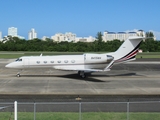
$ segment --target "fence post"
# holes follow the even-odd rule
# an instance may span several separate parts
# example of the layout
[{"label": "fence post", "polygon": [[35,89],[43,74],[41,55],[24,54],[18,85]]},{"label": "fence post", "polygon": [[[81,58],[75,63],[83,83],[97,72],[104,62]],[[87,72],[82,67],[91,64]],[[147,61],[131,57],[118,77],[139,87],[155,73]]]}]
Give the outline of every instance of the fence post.
[{"label": "fence post", "polygon": [[17,120],[17,101],[15,101],[14,104],[14,120]]},{"label": "fence post", "polygon": [[79,101],[79,120],[81,120],[81,101]]},{"label": "fence post", "polygon": [[36,120],[36,103],[34,101],[34,120]]},{"label": "fence post", "polygon": [[81,120],[81,101],[82,99],[78,96],[75,100],[79,101],[79,120]]},{"label": "fence post", "polygon": [[127,120],[129,120],[129,102],[127,102]]}]

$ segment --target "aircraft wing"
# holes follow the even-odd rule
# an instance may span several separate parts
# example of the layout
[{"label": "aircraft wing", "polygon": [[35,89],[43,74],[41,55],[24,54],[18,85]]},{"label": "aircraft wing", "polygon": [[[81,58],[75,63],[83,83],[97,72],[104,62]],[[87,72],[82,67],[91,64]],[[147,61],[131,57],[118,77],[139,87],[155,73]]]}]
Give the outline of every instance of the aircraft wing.
[{"label": "aircraft wing", "polygon": [[80,68],[72,67],[74,68],[66,67],[58,66],[54,66],[54,69],[63,70],[76,71],[82,71],[95,72],[108,71],[110,71],[110,69],[103,69],[105,70],[99,69],[88,69]]}]

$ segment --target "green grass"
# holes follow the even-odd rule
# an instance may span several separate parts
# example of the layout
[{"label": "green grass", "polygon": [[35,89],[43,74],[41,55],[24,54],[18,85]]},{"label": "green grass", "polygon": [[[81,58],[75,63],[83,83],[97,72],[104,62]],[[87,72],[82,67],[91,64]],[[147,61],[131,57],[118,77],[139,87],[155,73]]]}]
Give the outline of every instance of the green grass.
[{"label": "green grass", "polygon": [[[81,114],[81,119],[84,120],[126,120],[127,118],[127,113],[111,112],[85,112]],[[36,120],[79,120],[79,113],[71,112],[40,112],[36,113]],[[129,120],[160,120],[160,113],[153,112],[149,113],[139,112],[138,113],[134,112],[135,113],[129,113]],[[18,115],[18,120],[33,120],[34,116],[34,114],[30,112],[19,112]],[[0,112],[0,120],[9,120],[10,117],[12,119],[10,120],[14,120],[14,116],[13,112],[12,114],[8,112]]]},{"label": "green grass", "polygon": [[142,53],[138,53],[136,57],[137,58],[160,58],[160,52],[146,52]]},{"label": "green grass", "polygon": [[0,58],[3,59],[1,58],[5,59],[9,59],[18,58],[24,55],[20,54],[0,54]]},{"label": "green grass", "polygon": [[160,58],[160,55],[139,55],[139,54],[135,57],[138,58]]},{"label": "green grass", "polygon": [[[3,59],[1,58],[6,59],[11,59],[15,58],[14,59],[18,58],[22,56],[38,56],[42,53],[44,56],[51,55],[70,55],[83,54],[84,52],[21,52],[22,51],[14,52],[13,51],[9,52],[1,51],[0,54],[0,58]],[[136,58],[160,58],[160,52],[146,52],[144,53],[138,53],[138,56],[137,54]],[[93,53],[95,52],[86,52],[84,53]],[[100,53],[101,52],[97,52],[95,53]]]}]

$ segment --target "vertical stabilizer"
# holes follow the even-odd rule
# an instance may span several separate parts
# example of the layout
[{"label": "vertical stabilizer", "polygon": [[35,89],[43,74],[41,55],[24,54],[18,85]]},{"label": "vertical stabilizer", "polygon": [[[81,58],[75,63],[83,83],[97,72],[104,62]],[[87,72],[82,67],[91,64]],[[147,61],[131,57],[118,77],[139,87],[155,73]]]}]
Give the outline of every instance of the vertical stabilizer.
[{"label": "vertical stabilizer", "polygon": [[126,40],[124,42],[119,48],[118,50],[111,54],[114,58],[114,61],[117,62],[122,62],[129,61],[135,59],[135,57],[138,52],[141,41],[145,38],[144,37],[134,36],[135,37],[130,37]]}]

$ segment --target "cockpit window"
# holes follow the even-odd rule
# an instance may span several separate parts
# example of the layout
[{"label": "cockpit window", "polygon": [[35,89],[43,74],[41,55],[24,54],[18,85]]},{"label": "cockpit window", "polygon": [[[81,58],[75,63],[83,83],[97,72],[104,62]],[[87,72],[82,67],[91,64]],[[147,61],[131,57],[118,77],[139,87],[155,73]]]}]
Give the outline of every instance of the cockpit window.
[{"label": "cockpit window", "polygon": [[18,58],[16,61],[21,61],[23,60]]},{"label": "cockpit window", "polygon": [[20,58],[16,59],[16,61],[20,60],[18,59]]}]

